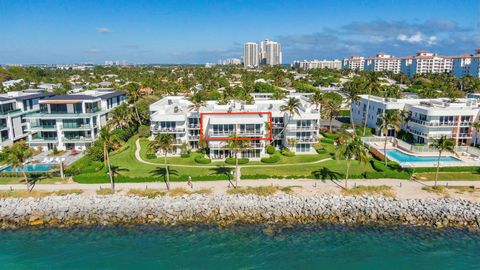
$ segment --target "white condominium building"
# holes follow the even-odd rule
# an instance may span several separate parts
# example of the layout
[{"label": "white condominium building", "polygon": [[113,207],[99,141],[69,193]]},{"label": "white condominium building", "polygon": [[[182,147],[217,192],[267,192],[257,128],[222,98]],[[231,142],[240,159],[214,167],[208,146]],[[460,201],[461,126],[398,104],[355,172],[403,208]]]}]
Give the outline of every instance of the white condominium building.
[{"label": "white condominium building", "polygon": [[351,56],[353,57],[343,59],[342,68],[346,69],[357,70],[364,70],[365,66],[365,58],[360,56]]},{"label": "white condominium building", "polygon": [[401,65],[401,71],[411,77],[412,77],[416,74],[431,73],[447,73],[452,71],[452,66],[453,62],[451,57],[442,56],[438,56],[437,54],[425,51],[419,51],[415,56],[407,57],[402,58]]},{"label": "white condominium building", "polygon": [[125,102],[126,93],[121,91],[116,91],[112,89],[95,89],[68,95],[57,95],[46,98],[39,101],[39,112],[29,114],[24,118],[28,120],[27,131],[29,131],[28,142],[30,146],[39,148],[43,150],[50,150],[56,147],[59,150],[75,149],[76,150],[85,150],[99,135],[100,128],[105,125],[108,119],[108,112],[117,106]]},{"label": "white condominium building", "polygon": [[243,55],[244,67],[249,68],[253,68],[258,67],[260,63],[259,58],[259,48],[257,43],[252,42],[248,42],[244,44],[244,53]]},{"label": "white condominium building", "polygon": [[460,77],[469,75],[478,78],[480,77],[480,48],[476,49],[474,54],[468,54],[457,56],[452,57],[453,61],[453,65],[452,69],[455,76]]},{"label": "white condominium building", "polygon": [[172,134],[175,146],[169,155],[180,155],[180,145],[187,144],[194,149],[200,147],[200,141],[205,141],[209,150],[208,155],[213,159],[222,159],[232,155],[226,147],[226,143],[229,139],[230,135],[234,133],[242,139],[250,142],[249,147],[240,153],[242,157],[253,158],[260,158],[266,156],[265,147],[270,144],[279,147],[284,146],[297,153],[315,153],[313,145],[318,142],[319,118],[319,111],[308,102],[308,98],[298,93],[292,96],[300,100],[301,106],[299,115],[290,115],[280,110],[281,105],[286,104],[286,100],[255,99],[253,104],[245,104],[240,102],[232,101],[224,105],[214,101],[206,101],[205,105],[198,110],[192,109],[190,100],[182,96],[168,96],[150,105],[150,114],[152,136],[162,133]]},{"label": "white condominium building", "polygon": [[306,61],[308,60],[300,61],[297,60],[292,63],[292,67],[296,69],[300,69],[307,70],[319,68],[340,69],[341,69],[343,63],[339,60],[318,60]]},{"label": "white condominium building", "polygon": [[265,40],[261,42],[260,49],[260,54],[261,64],[264,64],[272,66],[277,65],[281,65],[282,63],[282,52],[280,43],[273,41],[269,40]]},{"label": "white condominium building", "polygon": [[0,94],[0,149],[5,146],[13,144],[14,141],[25,138],[28,134],[27,127],[27,123],[25,117],[27,114],[37,112],[39,109],[39,100],[55,95],[40,89],[28,89],[30,90],[17,91],[7,92],[9,93]]},{"label": "white condominium building", "polygon": [[399,73],[400,71],[401,59],[384,53],[379,53],[374,57],[366,58],[364,64],[365,62],[364,70],[375,71],[390,71],[394,73]]},{"label": "white condominium building", "polygon": [[[379,124],[379,117],[387,110],[403,110],[408,112],[409,118],[407,122],[402,124],[402,130],[412,134],[415,142],[429,144],[432,139],[437,139],[444,135],[455,140],[456,145],[470,145],[475,138],[475,133],[472,127],[472,123],[479,120],[480,106],[480,101],[475,99],[462,99],[452,102],[448,99],[444,98],[432,99],[404,99],[384,98],[373,96],[361,95],[359,100],[352,103],[352,113],[353,121],[357,124],[364,123],[368,108],[367,126],[376,129],[376,133],[380,136],[380,131],[376,128]],[[390,130],[389,135],[393,135],[394,130]]]}]

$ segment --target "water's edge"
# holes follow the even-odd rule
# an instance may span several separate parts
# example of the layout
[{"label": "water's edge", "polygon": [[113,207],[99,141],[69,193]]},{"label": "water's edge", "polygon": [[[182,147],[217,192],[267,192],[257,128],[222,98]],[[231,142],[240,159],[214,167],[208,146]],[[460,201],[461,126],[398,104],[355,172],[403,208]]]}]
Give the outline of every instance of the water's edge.
[{"label": "water's edge", "polygon": [[471,230],[480,230],[480,204],[458,199],[415,199],[407,200],[379,197],[305,196],[281,195],[272,196],[238,195],[225,195],[211,196],[195,195],[179,197],[159,197],[152,199],[119,195],[99,196],[68,195],[32,199],[0,199],[0,228],[5,229],[29,227],[63,227],[78,226],[155,224],[172,226],[179,225],[206,224],[224,226],[236,224],[258,224],[281,225],[312,224],[378,225],[408,225],[440,228],[444,227],[465,228]]}]

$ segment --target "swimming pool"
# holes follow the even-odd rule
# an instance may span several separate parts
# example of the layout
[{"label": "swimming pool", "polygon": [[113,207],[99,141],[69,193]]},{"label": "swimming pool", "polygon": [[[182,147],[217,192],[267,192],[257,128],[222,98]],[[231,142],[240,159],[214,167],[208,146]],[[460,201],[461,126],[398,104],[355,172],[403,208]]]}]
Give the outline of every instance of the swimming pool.
[{"label": "swimming pool", "polygon": [[[398,150],[394,149],[395,150],[388,150],[386,151],[387,155],[388,158],[392,159],[401,163],[408,162],[437,162],[438,158],[439,157],[431,156],[418,156],[407,154]],[[444,156],[440,158],[440,162],[461,162],[461,160],[451,156]]]},{"label": "swimming pool", "polygon": [[[47,172],[51,170],[54,166],[55,165],[49,164],[32,164],[24,166],[24,170],[26,172]],[[3,172],[19,172],[23,171],[19,168],[16,168],[14,169],[10,166],[0,171]]]}]

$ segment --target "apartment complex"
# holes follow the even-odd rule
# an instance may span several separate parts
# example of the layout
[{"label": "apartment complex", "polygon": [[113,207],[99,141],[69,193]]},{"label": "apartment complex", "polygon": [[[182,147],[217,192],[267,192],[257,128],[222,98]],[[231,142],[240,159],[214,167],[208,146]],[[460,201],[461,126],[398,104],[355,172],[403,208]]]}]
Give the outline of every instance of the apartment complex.
[{"label": "apartment complex", "polygon": [[7,92],[9,93],[0,94],[0,148],[13,144],[14,141],[25,138],[28,134],[27,127],[26,115],[32,113],[39,111],[39,101],[54,95],[53,93],[49,93],[41,89],[27,89],[29,90]]},{"label": "apartment complex", "polygon": [[[412,134],[415,142],[429,144],[432,139],[437,139],[444,135],[455,140],[456,145],[469,145],[476,139],[476,135],[472,127],[472,123],[479,120],[480,115],[480,100],[474,99],[460,99],[454,102],[446,98],[432,99],[404,99],[384,98],[373,96],[361,95],[359,100],[352,103],[352,113],[353,121],[357,124],[364,123],[368,108],[367,126],[376,129],[376,133],[380,136],[380,131],[376,128],[379,124],[379,118],[386,110],[400,110],[408,112],[409,118],[407,122],[402,124],[402,130]],[[393,135],[394,130],[390,130],[389,135]]]},{"label": "apartment complex", "polygon": [[360,71],[365,69],[365,58],[360,56],[353,56],[351,57],[343,59],[342,68],[347,69],[356,70],[360,70]]},{"label": "apartment complex", "polygon": [[172,155],[179,155],[181,146],[186,144],[194,149],[199,147],[201,140],[205,142],[209,150],[208,156],[213,159],[221,159],[231,156],[230,151],[226,148],[226,144],[233,132],[242,139],[249,141],[249,147],[240,153],[242,157],[253,158],[260,158],[266,156],[265,147],[270,144],[279,147],[287,147],[292,151],[298,153],[313,153],[315,150],[313,146],[318,141],[319,119],[319,112],[316,107],[309,103],[308,98],[300,94],[293,94],[292,96],[299,99],[302,104],[299,115],[288,115],[279,108],[286,103],[286,100],[272,100],[267,97],[255,98],[253,104],[247,104],[236,101],[231,101],[227,104],[220,104],[216,101],[207,101],[205,105],[198,110],[192,109],[190,100],[182,96],[168,96],[150,105],[151,135],[164,133],[173,135],[175,149],[168,153]]},{"label": "apartment complex", "polygon": [[260,63],[259,58],[259,51],[258,44],[253,42],[248,42],[244,44],[244,53],[243,55],[244,67],[249,68],[253,68],[258,67]]},{"label": "apartment complex", "polygon": [[127,93],[110,89],[95,89],[68,95],[56,95],[45,98],[38,102],[39,111],[26,115],[28,136],[28,144],[33,147],[49,150],[56,148],[59,150],[73,149],[78,150],[85,150],[99,135],[100,128],[105,125],[108,119],[108,113],[117,106],[125,102],[126,94]]},{"label": "apartment complex", "polygon": [[382,71],[390,71],[396,73],[402,72],[411,77],[417,74],[434,73],[451,73],[458,77],[462,77],[468,75],[475,77],[480,77],[480,49],[477,49],[474,54],[467,54],[456,56],[440,56],[435,53],[424,51],[419,51],[415,56],[397,57],[383,53],[379,53],[374,57],[366,58],[358,56],[354,56],[344,59],[341,68],[357,70]]},{"label": "apartment complex", "polygon": [[273,66],[282,64],[282,53],[281,44],[277,42],[273,41],[267,39],[260,42],[260,44],[253,42],[248,42],[244,44],[244,53],[243,55],[244,67],[249,68],[254,68],[260,65],[268,65]]},{"label": "apartment complex", "polygon": [[341,69],[342,65],[342,61],[334,59],[336,60],[315,60],[309,61],[305,60],[301,61],[296,60],[292,63],[292,67],[298,70],[300,69],[307,70],[319,68],[340,69]]},{"label": "apartment complex", "polygon": [[390,71],[396,73],[400,73],[401,59],[395,57],[391,55],[383,53],[379,53],[374,57],[366,58],[364,64],[364,70],[375,71]]}]

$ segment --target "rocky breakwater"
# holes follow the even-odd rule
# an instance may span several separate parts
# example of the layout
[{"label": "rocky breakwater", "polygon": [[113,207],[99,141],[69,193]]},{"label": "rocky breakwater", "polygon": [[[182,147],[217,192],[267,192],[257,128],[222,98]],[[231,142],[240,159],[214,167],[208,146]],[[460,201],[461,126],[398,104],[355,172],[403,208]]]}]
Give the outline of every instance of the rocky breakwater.
[{"label": "rocky breakwater", "polygon": [[236,223],[251,224],[255,223],[276,224],[300,224],[323,223],[356,224],[372,224],[385,225],[402,224],[441,227],[461,227],[480,230],[480,204],[462,200],[448,199],[418,199],[406,200],[378,197],[307,196],[280,195],[266,197],[250,195],[225,195],[211,196],[195,195],[180,197],[158,197],[152,199],[117,195],[99,196],[68,195],[60,197],[56,196],[42,198],[12,199],[0,199],[0,227],[5,229],[32,226],[57,226],[127,224],[162,224],[166,225],[189,224],[218,224],[223,226]]}]

